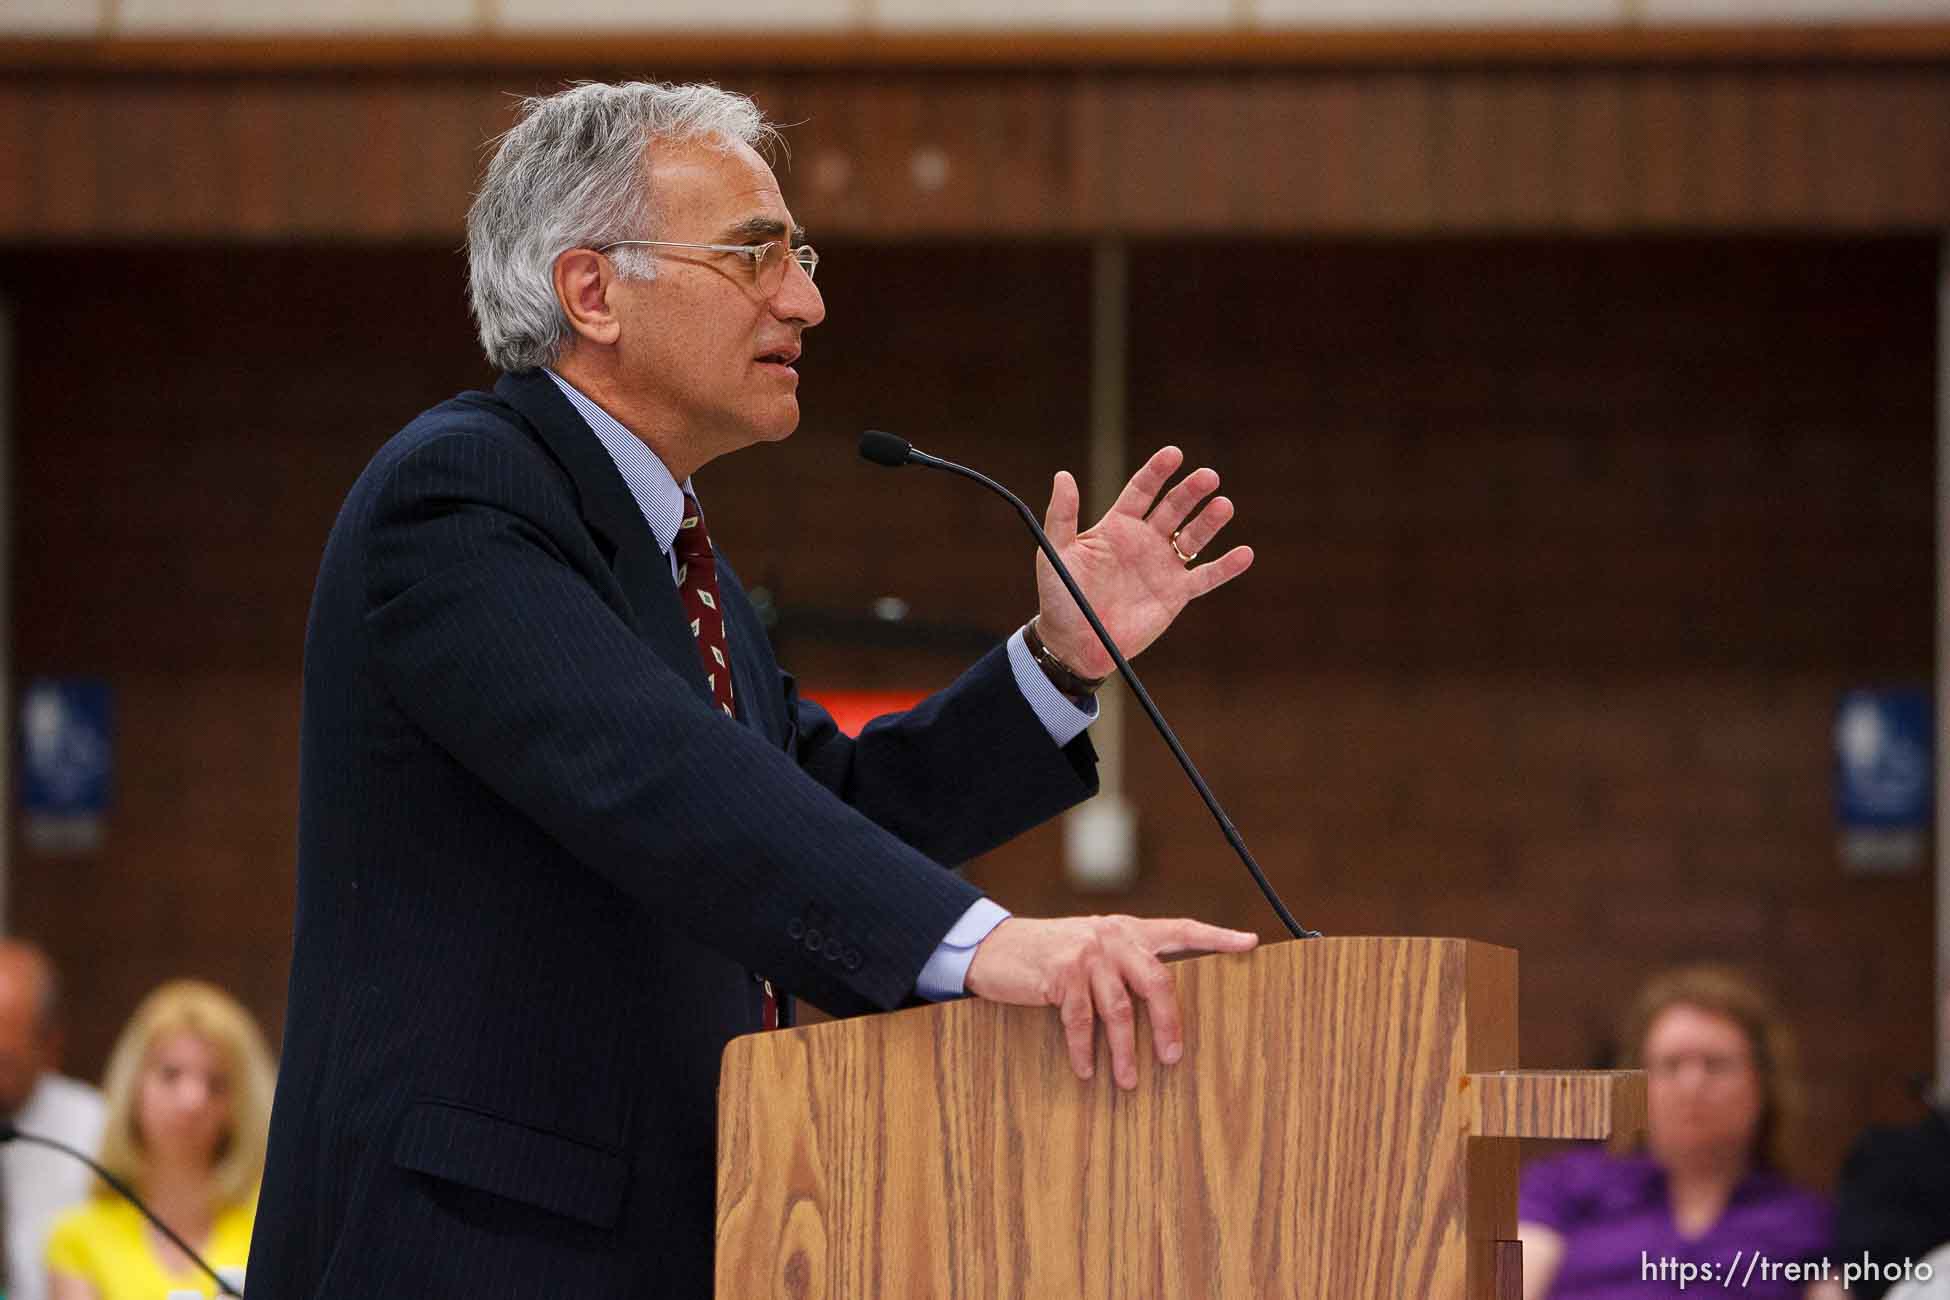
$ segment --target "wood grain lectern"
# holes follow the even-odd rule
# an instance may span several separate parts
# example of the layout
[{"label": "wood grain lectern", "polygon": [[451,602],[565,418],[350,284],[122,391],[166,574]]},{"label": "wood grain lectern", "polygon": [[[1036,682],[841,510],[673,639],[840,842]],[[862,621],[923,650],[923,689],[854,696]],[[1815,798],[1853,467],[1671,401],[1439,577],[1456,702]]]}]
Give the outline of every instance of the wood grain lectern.
[{"label": "wood grain lectern", "polygon": [[1330,938],[1263,945],[1254,951],[1175,963],[1187,1052],[1178,1067],[1156,1065],[1142,1024],[1138,1089],[1117,1091],[1100,1041],[1097,1077],[1075,1079],[1054,1012],[971,1000],[740,1038],[726,1049],[720,1088],[716,1293],[720,1300],[1023,1297],[1185,1300],[1285,1297],[1307,1300],[1514,1300],[1521,1263],[1514,1239],[1518,1137],[1595,1138],[1643,1127],[1642,1073],[1517,1071],[1517,953],[1456,938]]}]

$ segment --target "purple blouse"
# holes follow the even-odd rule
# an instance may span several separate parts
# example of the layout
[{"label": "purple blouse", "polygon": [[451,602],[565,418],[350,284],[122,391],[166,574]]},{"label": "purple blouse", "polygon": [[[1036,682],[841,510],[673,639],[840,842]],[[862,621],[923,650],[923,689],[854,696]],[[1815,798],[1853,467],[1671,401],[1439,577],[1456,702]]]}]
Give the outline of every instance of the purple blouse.
[{"label": "purple blouse", "polygon": [[1825,1198],[1797,1188],[1771,1172],[1753,1171],[1737,1186],[1720,1218],[1698,1239],[1682,1238],[1672,1219],[1664,1173],[1649,1156],[1614,1157],[1601,1150],[1581,1150],[1528,1166],[1521,1182],[1519,1219],[1553,1228],[1565,1241],[1564,1259],[1548,1294],[1550,1300],[1631,1300],[1737,1294],[1745,1300],[1800,1300],[1813,1278],[1805,1273],[1796,1281],[1782,1266],[1820,1260],[1831,1244],[1832,1208]]}]

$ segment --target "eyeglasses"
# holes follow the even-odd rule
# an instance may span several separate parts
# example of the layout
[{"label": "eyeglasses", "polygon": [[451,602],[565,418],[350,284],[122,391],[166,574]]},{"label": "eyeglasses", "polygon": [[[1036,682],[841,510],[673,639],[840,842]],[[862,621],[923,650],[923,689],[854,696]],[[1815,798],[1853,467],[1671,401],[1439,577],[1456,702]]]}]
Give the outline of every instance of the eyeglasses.
[{"label": "eyeglasses", "polygon": [[788,262],[796,262],[809,280],[814,279],[820,260],[820,254],[810,245],[791,247],[779,241],[748,245],[711,244],[661,240],[625,240],[607,244],[596,251],[606,253],[615,248],[630,246],[672,248],[739,255],[751,262],[757,287],[768,298],[777,293],[782,286]]},{"label": "eyeglasses", "polygon": [[1650,1076],[1666,1079],[1677,1077],[1688,1064],[1698,1064],[1703,1075],[1709,1080],[1716,1081],[1729,1078],[1750,1066],[1751,1058],[1744,1054],[1735,1055],[1706,1052],[1682,1052],[1648,1058],[1644,1065]]}]

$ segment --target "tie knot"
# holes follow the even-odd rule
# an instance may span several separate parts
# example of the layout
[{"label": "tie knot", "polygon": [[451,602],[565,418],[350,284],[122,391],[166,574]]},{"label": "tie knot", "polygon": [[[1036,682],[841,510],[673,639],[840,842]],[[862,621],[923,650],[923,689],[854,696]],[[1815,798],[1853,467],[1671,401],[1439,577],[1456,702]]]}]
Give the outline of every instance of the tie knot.
[{"label": "tie knot", "polygon": [[686,563],[701,559],[710,559],[712,554],[710,541],[700,506],[692,494],[685,493],[683,499],[683,513],[673,547],[679,559]]}]

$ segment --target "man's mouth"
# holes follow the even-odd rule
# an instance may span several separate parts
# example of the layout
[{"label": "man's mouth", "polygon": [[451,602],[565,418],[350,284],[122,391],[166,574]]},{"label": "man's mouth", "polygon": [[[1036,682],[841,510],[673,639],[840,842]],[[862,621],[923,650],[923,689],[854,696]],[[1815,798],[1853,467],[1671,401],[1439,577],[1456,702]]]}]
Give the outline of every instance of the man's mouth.
[{"label": "man's mouth", "polygon": [[755,359],[762,364],[773,364],[789,367],[797,361],[801,351],[797,348],[788,348],[773,351],[760,355]]}]

